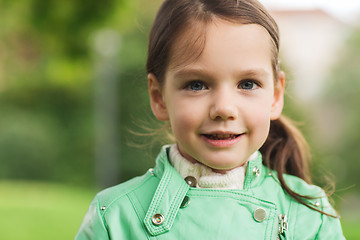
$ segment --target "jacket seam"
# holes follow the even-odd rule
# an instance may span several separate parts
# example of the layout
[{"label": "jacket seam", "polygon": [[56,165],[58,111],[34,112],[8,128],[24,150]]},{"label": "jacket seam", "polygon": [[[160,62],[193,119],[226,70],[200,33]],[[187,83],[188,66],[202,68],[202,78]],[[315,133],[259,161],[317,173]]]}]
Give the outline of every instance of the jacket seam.
[{"label": "jacket seam", "polygon": [[[139,220],[141,221],[139,222],[142,222],[142,218],[141,217],[138,209],[137,204],[134,203],[131,197],[127,194],[127,196],[131,204],[135,210],[136,214],[137,215]],[[134,193],[134,198],[136,198],[136,200],[140,206],[141,209],[144,214],[146,213],[144,209],[143,209],[141,204],[139,200],[137,198],[135,194]]]},{"label": "jacket seam", "polygon": [[295,226],[297,226],[297,216],[298,206],[299,206],[297,202],[294,202],[294,199],[291,198],[290,201],[291,201],[290,203],[292,207],[293,211],[290,210],[289,213],[289,220],[293,221],[291,230],[292,229],[291,233],[293,233],[289,236],[292,236],[292,240],[294,238],[295,234]]},{"label": "jacket seam", "polygon": [[[145,230],[145,226],[143,226],[143,220],[140,215],[139,212],[139,211],[136,204],[135,205],[131,197],[127,194],[128,199],[133,207],[140,223],[144,228],[144,230]],[[142,206],[140,202],[135,193],[134,195],[133,193],[134,197],[138,203],[138,204],[143,212],[145,216],[146,213]],[[152,238],[149,235],[149,233],[147,231],[144,231],[146,235],[147,239],[151,240],[150,239]]]},{"label": "jacket seam", "polygon": [[107,234],[109,238],[110,240],[110,238],[108,230],[108,226],[106,222],[106,219],[104,218],[104,214],[101,214],[100,207],[100,202],[98,198],[96,196],[96,203],[97,205],[96,210],[100,217],[102,225],[103,225],[104,229],[105,229]]},{"label": "jacket seam", "polygon": [[116,202],[122,198],[126,196],[130,193],[135,191],[137,189],[144,185],[146,182],[150,180],[151,176],[152,175],[148,176],[143,176],[146,177],[145,179],[140,182],[140,184],[136,184],[138,185],[132,188],[115,198],[111,201],[110,202],[107,207],[105,211],[102,213],[105,214],[108,210],[109,212],[110,207]]},{"label": "jacket seam", "polygon": [[[319,228],[315,237],[315,240],[319,239],[318,237],[321,230],[323,226],[324,220],[324,214],[321,214],[321,224]],[[321,206],[322,206],[324,205],[323,200],[323,198],[321,198]],[[324,211],[323,207],[321,210]]]},{"label": "jacket seam", "polygon": [[[255,205],[260,205],[250,200],[244,199],[239,199],[234,196],[222,196],[210,195],[206,195],[206,197],[216,198],[218,199],[227,198],[227,197],[238,201],[241,202],[249,203]],[[255,199],[262,203],[266,203],[270,205],[272,205],[267,207],[270,208],[268,209],[277,211],[277,207],[275,203],[265,200],[257,198],[252,196],[242,195],[243,196],[244,196]],[[187,195],[190,196],[201,197],[204,195],[191,194],[191,193]]]},{"label": "jacket seam", "polygon": [[[183,196],[183,194],[180,194],[187,189],[187,185],[179,185],[173,200],[171,204],[170,203],[170,208],[168,211],[168,215],[170,218],[169,223],[172,225],[177,214],[176,214],[178,211],[180,207],[181,206],[179,206],[182,200]],[[171,227],[170,225],[169,228]]]},{"label": "jacket seam", "polygon": [[[285,214],[287,216],[288,222],[291,221],[292,221],[293,214],[292,213],[292,209],[294,208],[293,203],[294,205],[294,202],[291,196],[288,196],[286,193],[285,195],[289,200],[289,206],[287,210],[284,209],[284,212],[279,212],[279,214]],[[284,239],[289,239],[289,240],[293,239],[293,236],[294,235],[286,233],[289,232],[291,232],[290,226],[289,225],[287,230],[285,230],[284,235],[286,238]],[[279,236],[281,235],[280,230],[279,230],[278,234]],[[294,219],[295,221],[295,216]]]},{"label": "jacket seam", "polygon": [[[269,236],[272,237],[276,235],[276,231],[274,234],[274,229],[273,225],[274,223],[272,225],[270,221],[268,221],[268,223],[266,227],[266,228],[270,227],[271,231]],[[276,223],[276,217],[277,208],[275,204],[275,209],[274,213],[273,211],[270,211],[270,213],[271,215],[275,215],[275,216],[271,216],[269,218],[271,219],[272,218],[274,219],[271,221]]]},{"label": "jacket seam", "polygon": [[[242,196],[246,197],[258,200],[258,201],[268,203],[272,205],[277,206],[273,202],[256,197],[255,196],[241,193],[233,192],[228,192],[229,196],[222,196],[214,195],[210,194],[205,196],[207,196],[215,198],[224,198],[229,197],[236,200],[253,203],[255,204],[256,203],[247,200],[241,199],[239,199],[232,195],[235,195]],[[199,194],[190,192],[187,194],[190,196],[195,196],[199,197],[204,196],[203,194]],[[221,191],[213,190],[209,189],[201,189],[205,192],[220,192],[224,193]]]}]

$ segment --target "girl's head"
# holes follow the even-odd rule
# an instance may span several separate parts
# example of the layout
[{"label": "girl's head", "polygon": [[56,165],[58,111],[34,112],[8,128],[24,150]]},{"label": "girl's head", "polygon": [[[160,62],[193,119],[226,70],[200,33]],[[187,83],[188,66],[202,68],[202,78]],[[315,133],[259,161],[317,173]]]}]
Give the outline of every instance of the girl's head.
[{"label": "girl's head", "polygon": [[257,0],[165,0],[156,17],[150,35],[147,64],[151,107],[154,114],[159,120],[169,121],[173,133],[181,154],[191,161],[200,162],[220,171],[230,169],[244,163],[253,152],[260,149],[263,156],[263,162],[270,168],[276,170],[279,181],[284,190],[296,200],[312,209],[328,215],[307,203],[308,196],[303,196],[291,190],[287,185],[283,177],[284,173],[295,175],[310,183],[311,180],[307,163],[311,159],[307,145],[299,130],[281,115],[283,105],[284,83],[284,75],[279,69],[278,59],[279,47],[279,36],[277,24]]},{"label": "girl's head", "polygon": [[228,170],[241,165],[256,151],[263,145],[268,136],[271,121],[280,117],[283,104],[284,79],[278,68],[278,41],[276,24],[259,3],[252,1],[214,0],[169,0],[164,3],[159,12],[150,35],[148,65],[149,89],[153,113],[160,120],[169,121],[173,133],[181,154],[190,161],[199,162],[219,171]]}]

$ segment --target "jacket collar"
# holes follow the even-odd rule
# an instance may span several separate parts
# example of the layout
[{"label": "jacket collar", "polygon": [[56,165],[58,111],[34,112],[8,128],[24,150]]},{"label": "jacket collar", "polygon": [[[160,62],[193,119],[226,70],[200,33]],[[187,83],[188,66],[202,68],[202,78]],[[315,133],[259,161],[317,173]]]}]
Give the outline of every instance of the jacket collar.
[{"label": "jacket collar", "polygon": [[[156,166],[153,172],[154,175],[160,179],[160,180],[151,203],[145,216],[144,223],[149,233],[154,236],[162,234],[170,230],[173,224],[178,211],[186,194],[189,189],[189,185],[184,180],[181,176],[170,163],[168,158],[170,146],[166,145],[162,149],[156,160]],[[248,162],[244,184],[244,192],[259,185],[263,180],[268,171],[262,164],[262,157],[259,151],[257,157]]]},{"label": "jacket collar", "polygon": [[166,232],[170,230],[172,226],[181,204],[189,188],[188,184],[184,180],[180,175],[171,165],[168,159],[168,152],[169,148],[168,146],[164,146],[157,158],[156,162],[156,166],[153,172],[155,176],[161,179],[158,185],[155,193],[145,217],[144,222],[147,229],[151,235],[158,235]]}]

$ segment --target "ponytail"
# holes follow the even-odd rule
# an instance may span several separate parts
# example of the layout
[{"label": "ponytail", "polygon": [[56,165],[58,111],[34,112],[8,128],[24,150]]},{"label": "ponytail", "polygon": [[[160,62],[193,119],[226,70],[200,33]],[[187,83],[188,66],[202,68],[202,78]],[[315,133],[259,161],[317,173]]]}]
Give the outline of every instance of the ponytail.
[{"label": "ponytail", "polygon": [[307,200],[314,199],[315,197],[298,194],[291,189],[286,183],[283,174],[288,174],[296,176],[302,179],[306,182],[310,184],[312,183],[309,165],[311,161],[311,157],[309,147],[306,141],[301,133],[288,118],[281,116],[279,119],[271,121],[269,135],[266,141],[260,150],[263,156],[264,165],[273,170],[277,171],[279,181],[284,191],[297,201],[313,210],[332,217],[336,217],[318,209]]},{"label": "ponytail", "polygon": [[311,158],[308,144],[301,133],[288,118],[281,116],[279,119],[271,121],[270,130],[269,135],[265,143],[261,148],[260,151],[264,157],[264,164],[271,169],[276,170],[281,175],[284,173],[290,174],[298,177],[311,184],[311,179],[309,165]]}]

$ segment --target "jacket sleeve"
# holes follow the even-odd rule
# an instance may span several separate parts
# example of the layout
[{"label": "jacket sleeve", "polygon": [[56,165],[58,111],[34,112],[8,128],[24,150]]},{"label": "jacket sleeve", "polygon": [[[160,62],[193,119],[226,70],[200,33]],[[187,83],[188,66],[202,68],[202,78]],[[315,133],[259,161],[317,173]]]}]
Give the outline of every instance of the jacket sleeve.
[{"label": "jacket sleeve", "polygon": [[[344,235],[343,234],[342,229],[339,218],[331,217],[324,214],[322,214],[322,223],[317,236],[315,240],[341,240],[345,239]],[[322,201],[322,210],[335,216],[337,215],[335,211],[331,206],[327,198],[323,198]]]},{"label": "jacket sleeve", "polygon": [[75,238],[75,240],[103,240],[110,239],[105,225],[104,220],[100,212],[99,204],[97,198],[95,198],[92,202],[85,216],[78,232]]}]

